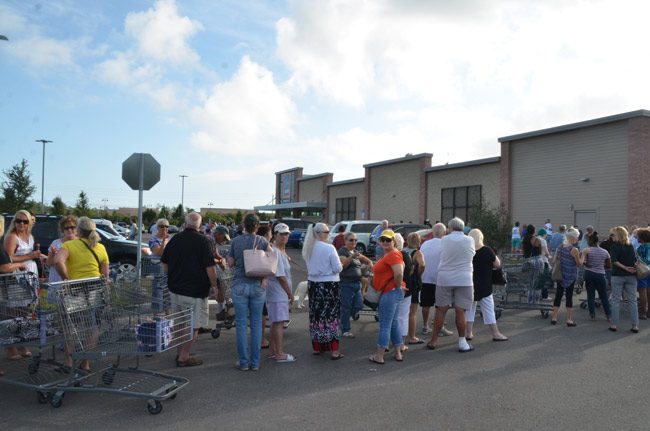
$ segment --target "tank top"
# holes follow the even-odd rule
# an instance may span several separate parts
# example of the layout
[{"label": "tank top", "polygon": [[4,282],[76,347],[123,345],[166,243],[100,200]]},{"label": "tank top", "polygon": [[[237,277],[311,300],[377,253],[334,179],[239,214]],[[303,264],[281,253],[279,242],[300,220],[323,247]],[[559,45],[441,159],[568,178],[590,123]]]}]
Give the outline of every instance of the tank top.
[{"label": "tank top", "polygon": [[589,250],[585,264],[585,270],[595,273],[604,275],[606,273],[604,266],[605,261],[610,257],[608,252],[602,248],[598,247],[589,247],[588,250]]},{"label": "tank top", "polygon": [[[22,256],[27,255],[33,251],[34,247],[34,237],[30,234],[27,243],[16,234],[17,242],[17,247],[14,254],[17,256]],[[36,262],[32,260],[27,261],[23,262],[26,266],[26,271],[38,274],[38,268]]]},{"label": "tank top", "polygon": [[577,266],[574,258],[571,254],[571,251],[576,247],[572,245],[570,246],[563,246],[559,248],[561,266],[562,272],[563,282],[563,286],[567,286],[576,281],[577,277]]}]

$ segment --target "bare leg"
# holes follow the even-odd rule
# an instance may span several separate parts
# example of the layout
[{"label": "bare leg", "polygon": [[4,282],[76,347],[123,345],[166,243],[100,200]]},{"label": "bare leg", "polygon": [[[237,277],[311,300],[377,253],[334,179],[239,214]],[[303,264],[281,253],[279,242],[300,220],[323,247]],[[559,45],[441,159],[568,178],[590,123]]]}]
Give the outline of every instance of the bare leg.
[{"label": "bare leg", "polygon": [[506,340],[509,338],[500,332],[496,323],[488,325],[490,327],[492,334],[493,340]]},{"label": "bare leg", "polygon": [[457,307],[455,307],[455,312],[456,316],[455,321],[459,337],[463,337],[464,339],[466,332],[466,314],[465,310]]},{"label": "bare leg", "polygon": [[268,348],[269,346],[269,342],[266,338],[265,336],[266,330],[266,325],[268,317],[264,315],[262,317],[262,336],[261,347],[264,348]]},{"label": "bare leg", "polygon": [[274,355],[276,359],[284,359],[286,355],[283,350],[283,322],[274,322],[271,324],[270,335],[270,355]]},{"label": "bare leg", "polygon": [[417,319],[417,312],[418,304],[411,304],[409,310],[408,331],[407,338],[406,342],[413,342],[417,341],[416,331]]},{"label": "bare leg", "polygon": [[178,350],[178,362],[184,362],[190,359],[190,352],[194,344],[198,338],[198,329],[193,331],[193,336],[192,340],[180,346]]},{"label": "bare leg", "polygon": [[446,314],[449,308],[450,307],[439,307],[435,307],[434,323],[434,327],[432,333],[431,339],[428,345],[430,347],[436,347],[437,343],[438,334],[443,326]]},{"label": "bare leg", "polygon": [[474,335],[473,334],[473,322],[466,322],[466,337],[468,340],[473,339]]},{"label": "bare leg", "polygon": [[429,324],[430,307],[421,307],[423,322],[424,327],[427,328]]}]

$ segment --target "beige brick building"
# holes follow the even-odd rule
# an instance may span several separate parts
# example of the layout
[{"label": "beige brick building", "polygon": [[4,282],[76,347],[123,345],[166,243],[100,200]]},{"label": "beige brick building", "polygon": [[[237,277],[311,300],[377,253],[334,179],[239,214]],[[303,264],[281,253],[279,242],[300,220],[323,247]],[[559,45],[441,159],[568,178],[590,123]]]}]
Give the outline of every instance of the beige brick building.
[{"label": "beige brick building", "polygon": [[334,182],[334,173],[305,175],[299,167],[276,173],[276,204],[255,208],[259,210],[289,211],[294,217],[312,216],[331,224],[341,220],[386,218],[393,222],[447,221],[455,215],[467,220],[472,207],[479,205],[497,208],[501,203],[509,210],[512,219],[540,226],[549,218],[555,226],[562,224],[584,226],[591,224],[604,233],[611,227],[618,224],[646,226],[650,221],[650,183],[644,174],[650,162],[650,111],[640,110],[597,119],[499,138],[494,152],[500,151],[501,156],[431,167],[431,153],[409,154],[403,157],[363,165],[365,177]]}]

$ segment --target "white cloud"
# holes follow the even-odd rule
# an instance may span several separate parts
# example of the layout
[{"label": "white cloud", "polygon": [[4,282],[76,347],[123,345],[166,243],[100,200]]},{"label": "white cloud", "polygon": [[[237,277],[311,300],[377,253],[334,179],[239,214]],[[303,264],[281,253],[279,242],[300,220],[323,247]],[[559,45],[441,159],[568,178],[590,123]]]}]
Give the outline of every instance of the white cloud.
[{"label": "white cloud", "polygon": [[296,122],[296,108],[292,100],[275,84],[272,72],[244,56],[238,70],[230,80],[216,85],[202,105],[192,110],[191,117],[200,130],[193,134],[191,140],[193,145],[203,150],[232,154],[249,155],[268,151],[274,145],[286,145],[293,142],[294,136],[293,127]]},{"label": "white cloud", "polygon": [[9,49],[13,56],[27,63],[32,66],[41,67],[66,66],[71,66],[75,65],[73,44],[66,41],[59,41],[43,37],[33,37],[26,39],[20,39],[12,42]]},{"label": "white cloud", "polygon": [[158,0],[153,7],[144,12],[132,12],[127,15],[125,22],[126,33],[134,37],[140,54],[145,58],[160,62],[167,62],[185,67],[199,65],[199,56],[189,45],[188,40],[203,28],[202,24],[185,16],[180,16],[174,0]]}]

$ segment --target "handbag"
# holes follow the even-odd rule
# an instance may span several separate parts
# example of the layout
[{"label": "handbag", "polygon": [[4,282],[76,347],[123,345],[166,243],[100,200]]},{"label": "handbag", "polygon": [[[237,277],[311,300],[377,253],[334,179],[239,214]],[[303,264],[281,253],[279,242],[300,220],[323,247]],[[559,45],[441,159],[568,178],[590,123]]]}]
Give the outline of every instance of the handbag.
[{"label": "handbag", "polygon": [[381,296],[383,292],[376,290],[371,284],[367,287],[363,300],[364,304],[370,308],[374,310],[378,307]]},{"label": "handbag", "polygon": [[650,268],[639,256],[636,250],[635,251],[636,261],[635,265],[636,271],[636,275],[637,279],[644,279],[650,276]]},{"label": "handbag", "polygon": [[493,285],[506,285],[507,283],[507,279],[506,275],[503,271],[502,268],[493,268],[492,270],[492,274],[491,281]]},{"label": "handbag", "polygon": [[274,276],[276,272],[278,264],[278,256],[275,250],[265,250],[257,249],[258,236],[256,235],[254,240],[253,249],[248,249],[243,251],[245,273],[247,277],[260,278]]}]

